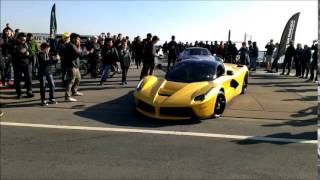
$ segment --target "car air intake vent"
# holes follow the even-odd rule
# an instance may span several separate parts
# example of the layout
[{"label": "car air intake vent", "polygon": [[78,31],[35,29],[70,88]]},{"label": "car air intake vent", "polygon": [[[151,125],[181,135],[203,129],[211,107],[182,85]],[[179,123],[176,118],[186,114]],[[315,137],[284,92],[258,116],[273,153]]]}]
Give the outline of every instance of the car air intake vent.
[{"label": "car air intake vent", "polygon": [[172,96],[170,94],[158,93],[160,96]]}]

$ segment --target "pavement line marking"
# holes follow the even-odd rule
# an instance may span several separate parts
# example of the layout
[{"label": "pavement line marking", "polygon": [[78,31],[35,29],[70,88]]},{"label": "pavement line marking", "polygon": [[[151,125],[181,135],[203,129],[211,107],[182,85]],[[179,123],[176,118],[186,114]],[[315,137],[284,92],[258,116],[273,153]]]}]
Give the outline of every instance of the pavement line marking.
[{"label": "pavement line marking", "polygon": [[93,131],[116,132],[136,133],[151,134],[171,135],[182,136],[207,137],[214,138],[232,139],[241,140],[249,140],[266,141],[277,142],[290,143],[313,144],[317,144],[317,140],[296,139],[282,138],[278,138],[259,136],[247,136],[239,135],[217,134],[210,133],[190,132],[174,131],[152,130],[144,129],[116,128],[98,127],[76,126],[55,125],[43,124],[24,123],[4,122],[0,122],[1,127],[2,126],[6,126],[29,127],[40,128],[59,129],[82,130]]}]

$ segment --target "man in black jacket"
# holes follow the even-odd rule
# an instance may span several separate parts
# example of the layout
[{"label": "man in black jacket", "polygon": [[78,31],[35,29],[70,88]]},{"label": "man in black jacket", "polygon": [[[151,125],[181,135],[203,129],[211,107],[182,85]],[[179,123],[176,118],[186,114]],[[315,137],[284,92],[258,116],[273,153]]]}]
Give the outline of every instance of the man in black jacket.
[{"label": "man in black jacket", "polygon": [[[151,42],[148,43],[145,50],[145,58],[143,63],[143,67],[140,75],[140,79],[144,79],[143,78],[148,75],[152,75],[153,73],[154,68],[155,64],[155,59],[157,55],[156,50],[155,44],[159,41],[159,38],[157,36],[153,36]],[[149,74],[148,72],[149,70]]]},{"label": "man in black jacket", "polygon": [[175,40],[175,36],[173,36],[172,35],[171,40],[168,44],[168,52],[169,50],[168,57],[168,62],[167,71],[169,71],[171,62],[174,65],[179,55],[179,49],[178,45]]},{"label": "man in black jacket", "polygon": [[[83,94],[77,91],[80,84],[81,76],[79,68],[80,62],[79,56],[87,55],[88,54],[83,54],[80,47],[80,35],[76,34],[77,33],[72,33],[70,36],[70,43],[68,43],[65,47],[65,63],[64,65],[66,69],[66,74],[67,78],[65,92],[65,100],[68,101],[73,102],[77,101],[76,99],[71,97],[71,95],[76,96],[82,96]],[[72,90],[72,95],[71,93]]]},{"label": "man in black jacket", "polygon": [[116,48],[113,45],[112,39],[108,38],[110,39],[106,39],[105,44],[102,49],[101,51],[102,61],[101,71],[102,73],[100,83],[100,85],[104,85],[103,84],[106,80],[108,76],[108,72],[115,63],[119,60],[118,52]]},{"label": "man in black jacket", "polygon": [[[310,79],[308,80],[313,81],[313,80],[317,81],[318,73],[317,67],[318,53],[318,44],[316,40],[314,42],[313,40],[313,45],[311,46],[311,50],[313,50],[314,51],[312,55],[312,61],[310,67]],[[316,69],[316,75],[314,78],[314,72]]]},{"label": "man in black jacket", "polygon": [[286,66],[287,66],[288,70],[287,74],[285,75],[289,75],[290,74],[292,59],[295,55],[296,54],[296,50],[295,50],[293,41],[290,41],[289,46],[286,50],[285,54],[285,58],[283,64],[283,70],[281,74],[279,75],[284,75]]},{"label": "man in black jacket", "polygon": [[20,99],[21,97],[21,86],[20,81],[21,83],[21,77],[22,73],[24,74],[25,84],[25,86],[27,90],[27,98],[31,98],[35,96],[33,95],[32,90],[32,68],[30,60],[30,55],[28,51],[28,47],[26,43],[26,37],[27,37],[25,33],[19,33],[17,37],[17,41],[13,48],[13,58],[14,78],[14,85],[16,90],[17,98]]},{"label": "man in black jacket", "polygon": [[297,45],[296,51],[296,55],[294,57],[295,66],[296,72],[295,76],[297,77],[301,76],[301,67],[302,57],[303,51],[302,46],[299,42]]},{"label": "man in black jacket", "polygon": [[[311,49],[306,45],[304,45],[304,48],[302,53],[301,62],[301,74],[300,78],[308,78],[309,70],[311,55]],[[304,76],[305,74],[306,71],[306,76]]]}]

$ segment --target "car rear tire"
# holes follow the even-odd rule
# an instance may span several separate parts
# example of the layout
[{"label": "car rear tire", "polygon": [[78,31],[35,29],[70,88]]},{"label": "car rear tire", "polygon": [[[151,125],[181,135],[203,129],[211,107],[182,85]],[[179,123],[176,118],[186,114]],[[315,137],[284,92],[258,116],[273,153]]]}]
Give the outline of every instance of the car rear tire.
[{"label": "car rear tire", "polygon": [[226,105],[226,101],[225,96],[223,92],[224,91],[220,91],[217,96],[216,102],[215,104],[213,117],[215,118],[219,118],[223,113],[225,109]]}]

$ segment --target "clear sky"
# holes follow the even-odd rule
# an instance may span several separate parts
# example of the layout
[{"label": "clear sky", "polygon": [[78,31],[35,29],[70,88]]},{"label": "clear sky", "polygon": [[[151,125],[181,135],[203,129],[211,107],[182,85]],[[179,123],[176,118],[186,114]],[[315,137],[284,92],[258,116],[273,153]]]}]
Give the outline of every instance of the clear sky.
[{"label": "clear sky", "polygon": [[228,30],[231,29],[231,40],[236,41],[243,41],[245,32],[251,36],[253,41],[257,41],[262,50],[264,45],[272,38],[276,41],[280,40],[283,29],[290,17],[297,12],[301,12],[296,33],[296,41],[305,44],[311,44],[313,40],[317,38],[318,24],[318,5],[316,0],[286,1],[207,1],[128,1],[74,1],[61,0],[51,1],[46,0],[38,1],[23,1],[1,0],[1,27],[3,29],[8,21],[13,29],[18,28],[26,32],[36,32],[49,33],[49,27],[50,11],[54,1],[56,4],[56,9],[58,28],[58,33],[66,32],[76,32],[80,34],[92,34],[97,35],[103,32],[120,33],[133,37],[139,35],[144,38],[146,34],[150,32],[159,36],[162,44],[165,40],[170,40],[171,35],[176,35],[177,41],[214,40],[227,40]]}]

